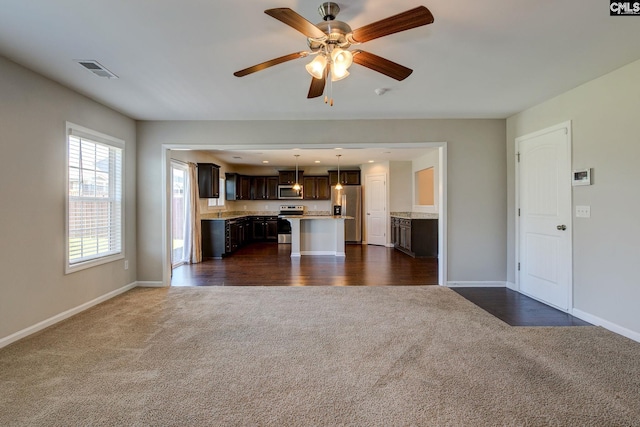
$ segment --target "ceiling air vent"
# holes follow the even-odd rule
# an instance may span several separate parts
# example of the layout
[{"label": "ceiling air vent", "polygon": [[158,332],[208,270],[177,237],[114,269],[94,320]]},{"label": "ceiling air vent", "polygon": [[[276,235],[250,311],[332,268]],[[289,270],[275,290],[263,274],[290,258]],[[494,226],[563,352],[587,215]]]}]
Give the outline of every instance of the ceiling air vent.
[{"label": "ceiling air vent", "polygon": [[105,77],[111,79],[116,79],[119,77],[107,69],[98,62],[94,60],[76,60],[79,64],[88,70],[100,77]]}]

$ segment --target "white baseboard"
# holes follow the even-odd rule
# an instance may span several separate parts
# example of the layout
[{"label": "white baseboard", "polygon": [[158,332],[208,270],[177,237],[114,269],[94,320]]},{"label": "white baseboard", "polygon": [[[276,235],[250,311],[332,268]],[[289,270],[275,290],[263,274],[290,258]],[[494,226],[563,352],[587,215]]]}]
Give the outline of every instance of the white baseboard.
[{"label": "white baseboard", "polygon": [[505,284],[507,288],[516,291],[518,291],[518,288],[516,284],[512,282],[507,281]]},{"label": "white baseboard", "polygon": [[136,283],[138,287],[165,287],[162,281],[138,281]]},{"label": "white baseboard", "polygon": [[582,311],[578,309],[574,308],[570,311],[572,315],[580,319],[595,325],[600,326],[611,331],[635,341],[640,343],[640,333],[626,328],[606,320]]},{"label": "white baseboard", "polygon": [[496,281],[448,281],[446,284],[447,287],[506,287],[506,282]]},{"label": "white baseboard", "polygon": [[[303,256],[313,255],[322,256],[344,256],[344,252],[328,251],[300,251],[300,254]],[[338,255],[341,254],[343,255]]]},{"label": "white baseboard", "polygon": [[50,318],[3,338],[0,338],[0,349],[12,343],[37,332],[90,308],[136,287],[138,282],[134,282],[120,288],[73,308],[58,314]]}]

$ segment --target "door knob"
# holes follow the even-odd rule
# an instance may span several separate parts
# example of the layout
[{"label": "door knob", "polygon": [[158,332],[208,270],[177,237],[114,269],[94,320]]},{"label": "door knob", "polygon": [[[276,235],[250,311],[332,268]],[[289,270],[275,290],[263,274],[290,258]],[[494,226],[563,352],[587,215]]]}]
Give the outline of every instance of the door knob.
[{"label": "door knob", "polygon": [[558,225],[557,228],[557,230],[563,231],[566,230],[567,226],[566,228],[566,225]]}]

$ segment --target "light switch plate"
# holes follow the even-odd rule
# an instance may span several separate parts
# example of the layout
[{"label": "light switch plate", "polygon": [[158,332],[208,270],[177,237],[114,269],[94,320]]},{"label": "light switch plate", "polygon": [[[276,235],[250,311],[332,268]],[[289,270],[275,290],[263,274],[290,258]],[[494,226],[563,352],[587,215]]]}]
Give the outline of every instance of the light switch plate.
[{"label": "light switch plate", "polygon": [[590,206],[576,206],[576,217],[579,218],[590,218]]}]

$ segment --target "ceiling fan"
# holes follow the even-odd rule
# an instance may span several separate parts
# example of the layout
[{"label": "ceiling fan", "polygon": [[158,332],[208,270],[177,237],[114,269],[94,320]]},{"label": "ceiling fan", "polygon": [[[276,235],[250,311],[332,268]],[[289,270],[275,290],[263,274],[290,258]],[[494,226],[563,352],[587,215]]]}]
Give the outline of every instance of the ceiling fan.
[{"label": "ceiling fan", "polygon": [[290,8],[277,8],[264,10],[266,14],[288,25],[306,36],[309,50],[289,54],[234,72],[235,76],[242,77],[288,61],[313,55],[316,57],[304,68],[313,76],[307,98],[314,98],[322,96],[327,81],[341,80],[350,74],[348,69],[353,62],[388,76],[399,81],[403,80],[409,76],[413,70],[381,57],[359,49],[349,50],[352,45],[358,45],[371,40],[432,23],[435,18],[425,6],[419,6],[404,12],[353,30],[348,24],[335,19],[340,10],[339,6],[332,2],[325,2],[317,9],[323,19],[321,23],[314,25]]}]

